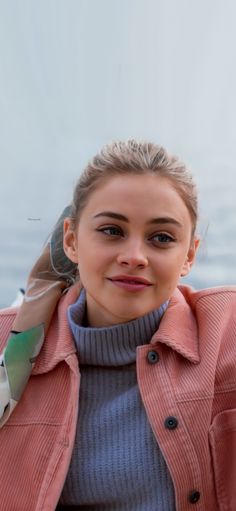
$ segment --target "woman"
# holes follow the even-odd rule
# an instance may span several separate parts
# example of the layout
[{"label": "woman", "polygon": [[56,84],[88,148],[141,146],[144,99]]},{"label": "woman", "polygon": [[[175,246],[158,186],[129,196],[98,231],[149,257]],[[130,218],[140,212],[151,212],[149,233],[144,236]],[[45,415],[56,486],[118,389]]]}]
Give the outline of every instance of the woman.
[{"label": "woman", "polygon": [[3,311],[0,320],[3,345],[8,341],[2,360],[2,380],[5,384],[5,407],[2,411],[0,482],[2,510],[51,511],[57,509],[185,511],[192,509],[212,511],[236,509],[235,479],[236,475],[236,380],[235,376],[236,288],[226,287],[195,291],[188,286],[179,285],[179,278],[188,274],[194,262],[199,242],[196,232],[197,218],[197,192],[191,175],[183,163],[159,146],[131,141],[109,144],[89,163],[76,186],[72,205],[60,218],[49,243],[30,274],[25,300],[19,311]]}]

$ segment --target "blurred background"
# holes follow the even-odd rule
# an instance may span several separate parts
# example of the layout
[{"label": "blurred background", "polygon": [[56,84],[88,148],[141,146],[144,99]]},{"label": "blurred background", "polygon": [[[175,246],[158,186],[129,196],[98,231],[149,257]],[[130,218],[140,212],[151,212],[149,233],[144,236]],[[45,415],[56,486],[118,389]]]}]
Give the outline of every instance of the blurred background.
[{"label": "blurred background", "polygon": [[105,143],[117,138],[137,137],[159,143],[178,155],[189,164],[199,185],[200,197],[200,218],[199,227],[202,243],[195,268],[185,281],[196,287],[236,284],[235,251],[236,206],[235,202],[236,180],[236,70],[236,33],[235,28],[236,4],[233,0],[68,0],[0,0],[0,242],[0,307],[8,306],[13,300],[19,287],[24,287],[27,274],[61,211],[71,200],[74,185],[87,160]]}]

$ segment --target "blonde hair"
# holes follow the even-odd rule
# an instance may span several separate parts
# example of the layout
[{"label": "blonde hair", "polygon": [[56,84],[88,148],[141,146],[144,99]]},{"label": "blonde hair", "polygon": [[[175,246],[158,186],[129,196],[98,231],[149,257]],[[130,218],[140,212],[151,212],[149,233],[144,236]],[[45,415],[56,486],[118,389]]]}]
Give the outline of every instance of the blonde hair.
[{"label": "blonde hair", "polygon": [[147,142],[140,142],[133,139],[125,141],[115,141],[104,146],[99,153],[96,154],[87,165],[76,185],[74,192],[73,201],[71,207],[71,216],[76,222],[86,204],[91,193],[99,187],[105,179],[109,178],[116,175],[153,173],[168,178],[184,202],[189,212],[192,223],[192,234],[194,235],[196,229],[198,217],[198,195],[195,182],[191,173],[187,166],[175,156],[168,153],[163,147],[153,143]]}]

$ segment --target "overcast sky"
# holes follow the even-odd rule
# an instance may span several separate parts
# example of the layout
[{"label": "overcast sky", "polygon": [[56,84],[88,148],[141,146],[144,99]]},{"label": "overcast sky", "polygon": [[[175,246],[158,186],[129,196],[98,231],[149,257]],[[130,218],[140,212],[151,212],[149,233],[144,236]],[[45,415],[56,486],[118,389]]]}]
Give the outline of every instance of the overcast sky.
[{"label": "overcast sky", "polygon": [[200,154],[214,155],[214,159],[235,158],[236,96],[236,37],[235,33],[236,3],[232,0],[0,0],[0,167],[3,172],[24,170],[35,171],[73,170],[103,143],[114,138],[136,136],[156,140],[189,157]]},{"label": "overcast sky", "polygon": [[[236,29],[236,0],[0,0],[0,234],[1,238],[0,268],[1,279],[7,291],[11,275],[13,288],[22,283],[22,272],[27,273],[42,243],[62,209],[71,199],[73,185],[88,158],[105,143],[116,138],[138,137],[161,143],[187,161],[191,166],[204,192],[203,198],[213,222],[214,241],[218,238],[218,218],[229,218],[228,229],[234,229],[232,210],[235,206],[236,144]],[[224,229],[228,241],[223,241],[222,253],[236,253],[231,244],[236,232],[231,230],[229,236]],[[230,278],[231,267],[220,257],[219,268],[228,268]],[[32,224],[31,218],[41,220]],[[218,249],[212,244],[214,255]]]}]

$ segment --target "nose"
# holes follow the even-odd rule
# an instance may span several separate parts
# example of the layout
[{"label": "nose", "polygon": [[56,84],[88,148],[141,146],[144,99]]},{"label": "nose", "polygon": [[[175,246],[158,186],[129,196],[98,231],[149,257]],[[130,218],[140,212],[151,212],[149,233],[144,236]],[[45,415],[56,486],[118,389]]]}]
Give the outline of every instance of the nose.
[{"label": "nose", "polygon": [[123,244],[122,250],[117,257],[117,261],[119,265],[132,269],[137,268],[145,268],[148,264],[148,259],[145,253],[144,247],[143,247],[142,243],[141,243],[137,241],[134,242],[130,241],[132,242],[127,242],[124,246]]}]

